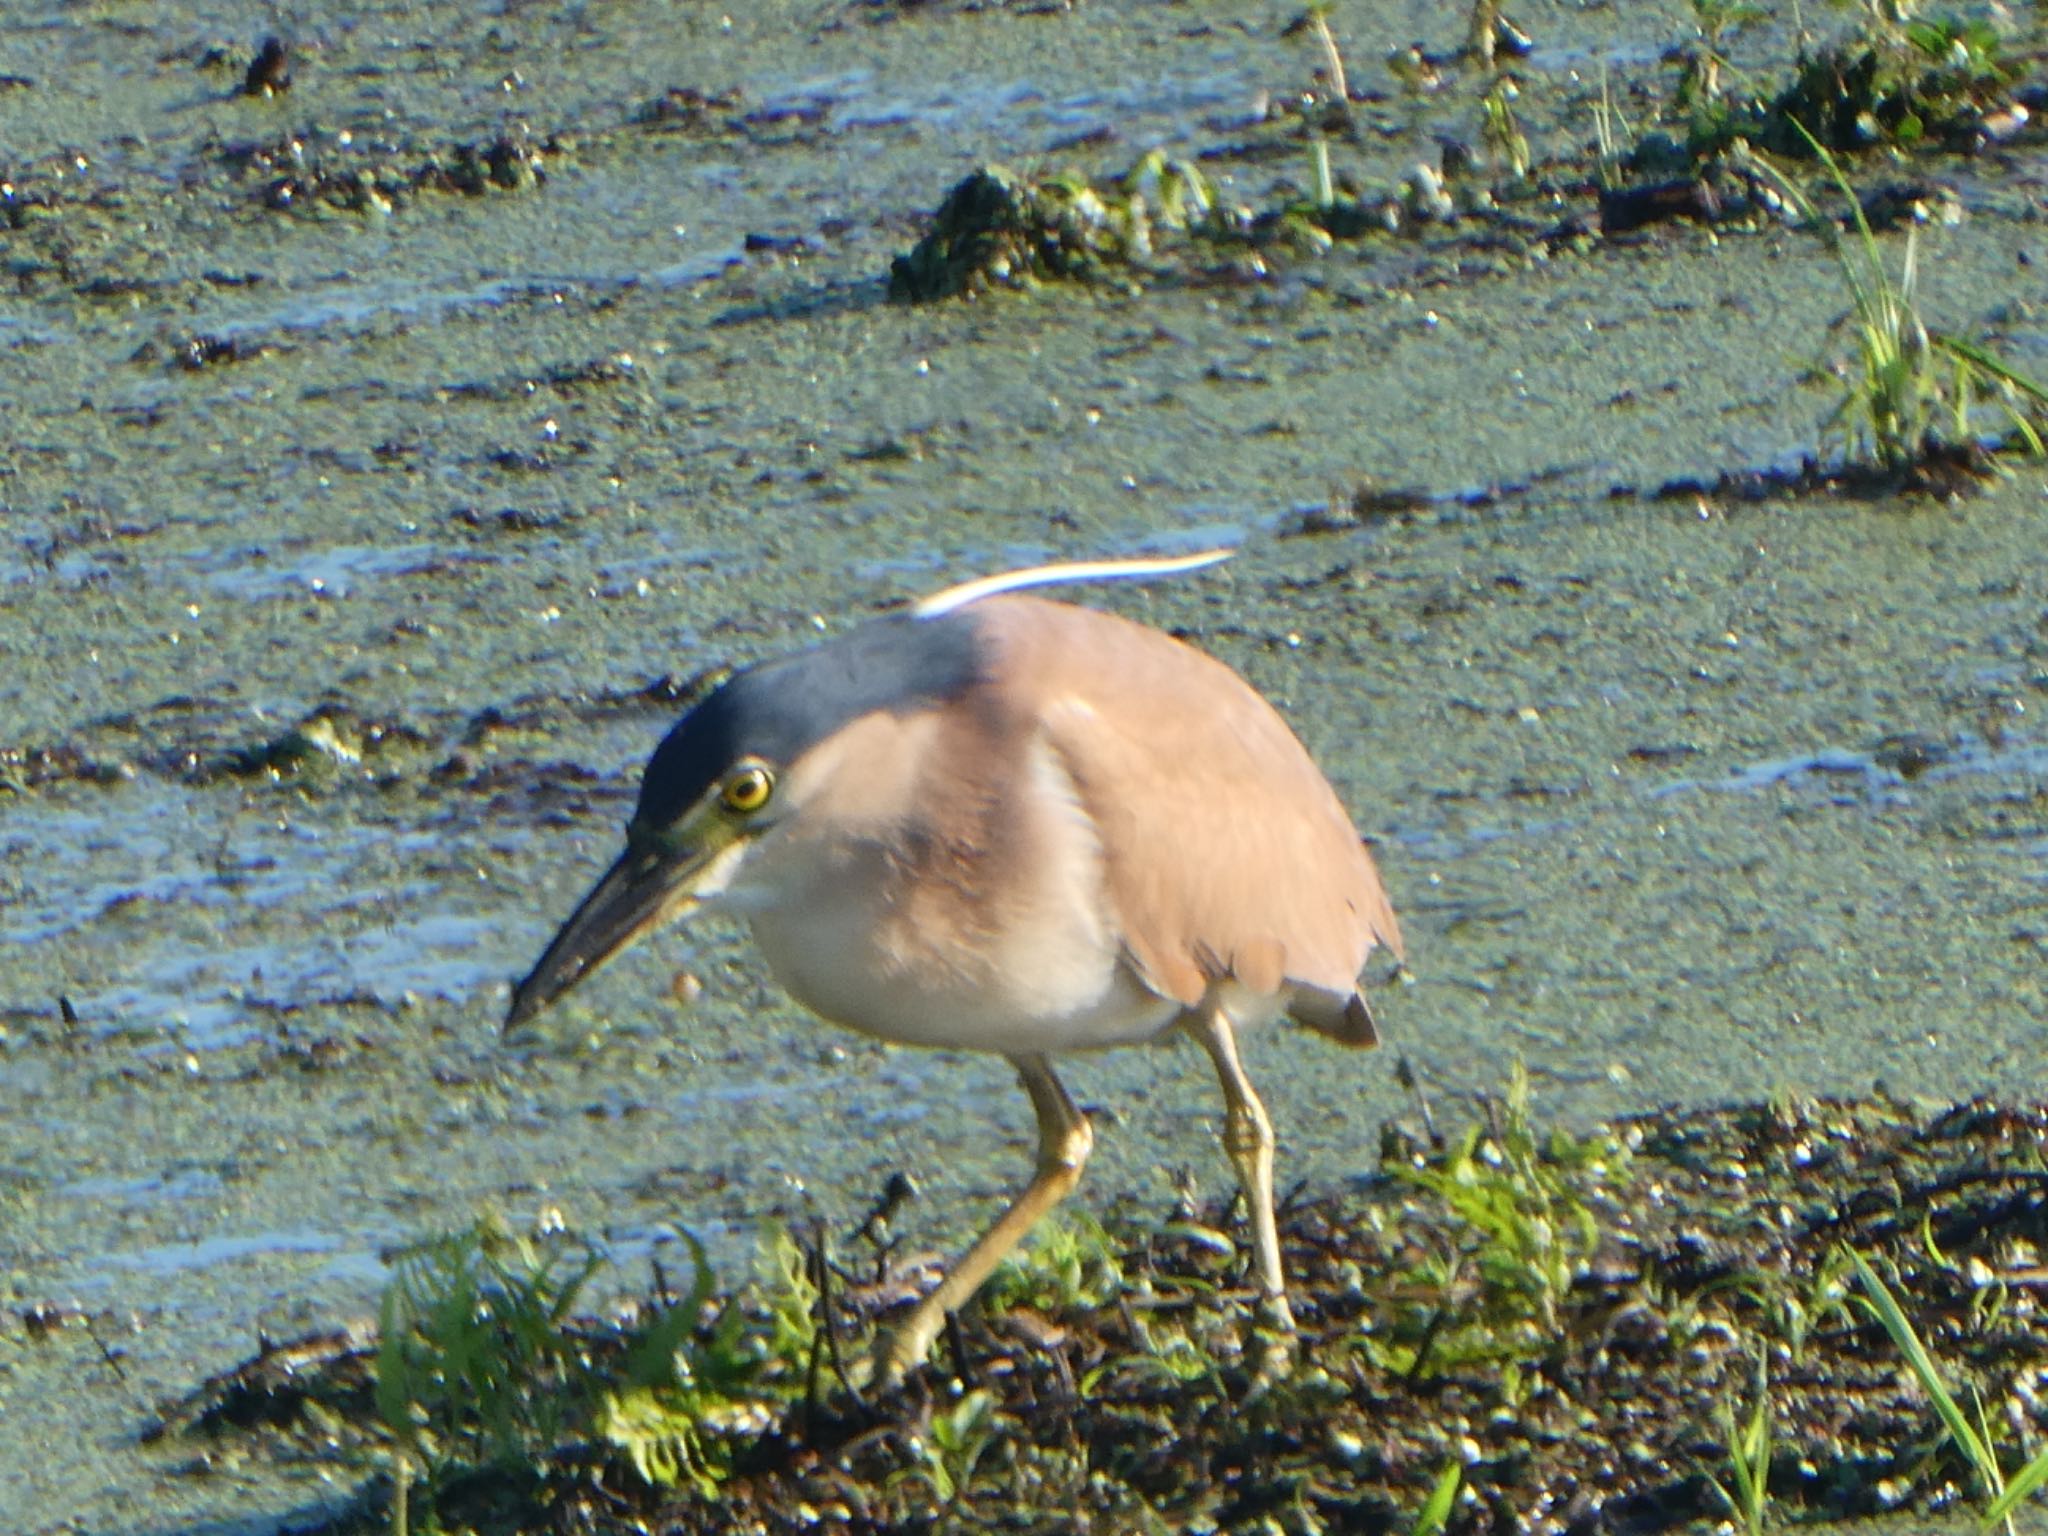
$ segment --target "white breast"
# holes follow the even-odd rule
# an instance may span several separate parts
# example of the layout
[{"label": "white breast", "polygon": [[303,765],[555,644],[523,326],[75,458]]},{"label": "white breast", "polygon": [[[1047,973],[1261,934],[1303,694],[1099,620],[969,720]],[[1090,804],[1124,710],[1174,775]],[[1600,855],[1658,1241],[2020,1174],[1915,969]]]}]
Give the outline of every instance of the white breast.
[{"label": "white breast", "polygon": [[[794,998],[823,1016],[893,1043],[1039,1054],[1106,1047],[1152,1039],[1170,1025],[1180,1009],[1143,986],[1127,966],[1102,872],[1100,846],[1062,765],[1043,741],[1033,741],[1018,771],[1023,781],[1004,801],[1005,812],[1030,818],[997,828],[1008,878],[1000,887],[969,892],[903,879],[885,842],[844,841],[831,849],[765,849],[736,892],[771,971]],[[772,900],[760,883],[773,879]]]}]

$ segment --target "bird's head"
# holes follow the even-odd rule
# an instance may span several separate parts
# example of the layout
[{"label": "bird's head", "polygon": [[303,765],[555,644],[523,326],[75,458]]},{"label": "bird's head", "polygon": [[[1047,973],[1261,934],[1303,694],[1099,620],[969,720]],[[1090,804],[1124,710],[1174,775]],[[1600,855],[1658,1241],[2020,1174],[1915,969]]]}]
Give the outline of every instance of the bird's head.
[{"label": "bird's head", "polygon": [[[959,697],[980,669],[972,620],[963,615],[881,619],[811,650],[738,672],[689,711],[658,747],[646,770],[623,853],[567,919],[532,970],[514,989],[505,1027],[516,1030],[641,936],[722,897],[742,880],[742,871],[778,830],[801,822],[819,776],[802,772],[807,761],[858,721],[879,711],[908,712]],[[834,773],[861,772],[859,757],[831,754]]]}]

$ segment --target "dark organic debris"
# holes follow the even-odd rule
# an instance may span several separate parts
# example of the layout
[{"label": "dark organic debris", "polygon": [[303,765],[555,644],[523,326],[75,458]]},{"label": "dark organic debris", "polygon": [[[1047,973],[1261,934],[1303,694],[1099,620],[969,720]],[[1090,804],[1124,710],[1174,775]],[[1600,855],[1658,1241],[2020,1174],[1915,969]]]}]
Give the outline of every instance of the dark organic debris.
[{"label": "dark organic debris", "polygon": [[50,784],[67,782],[109,784],[125,782],[135,777],[135,767],[125,762],[107,762],[99,760],[70,745],[0,747],[0,792],[12,791],[18,794]]},{"label": "dark organic debris", "polygon": [[1312,536],[1351,531],[1370,523],[1428,509],[1438,499],[1419,487],[1383,486],[1366,479],[1346,492],[1331,496],[1326,502],[1303,507],[1279,529],[1281,538]]},{"label": "dark organic debris", "polygon": [[[839,1391],[837,1366],[915,1283],[878,1251],[832,1261],[820,1236],[778,1248],[780,1278],[721,1301],[706,1266],[683,1295],[657,1270],[651,1296],[621,1321],[572,1320],[554,1340],[479,1338],[476,1319],[572,1303],[590,1252],[567,1239],[515,1263],[477,1237],[432,1242],[459,1308],[413,1293],[402,1340],[277,1348],[205,1386],[170,1417],[167,1432],[266,1436],[295,1455],[371,1469],[390,1455],[375,1409],[374,1366],[430,1372],[430,1329],[455,1330],[467,1361],[516,1359],[524,1375],[492,1386],[492,1421],[470,1419],[424,1374],[438,1455],[459,1444],[494,1448],[487,1460],[448,1459],[414,1498],[445,1526],[496,1532],[756,1532],[1118,1529],[1405,1531],[1448,1463],[1463,1468],[1450,1531],[1651,1532],[1725,1517],[1727,1408],[1767,1394],[1773,1511],[1794,1523],[1950,1507],[1970,1486],[1888,1336],[1854,1300],[1851,1251],[1881,1272],[1941,1369],[1981,1392],[1987,1415],[2038,1444],[2048,1329],[2048,1112],[1976,1100],[1930,1116],[1893,1101],[1799,1101],[1641,1115],[1583,1137],[1532,1131],[1512,1094],[1453,1142],[1386,1129],[1380,1179],[1354,1193],[1290,1202],[1282,1221],[1301,1331],[1292,1374],[1254,1392],[1241,1270],[1226,1211],[1177,1210],[1160,1224],[1050,1239],[960,1318],[944,1362],[889,1396]],[[332,1530],[384,1529],[380,1483]],[[479,1274],[497,1299],[474,1312]]]},{"label": "dark organic debris", "polygon": [[744,236],[743,247],[746,252],[798,256],[815,255],[820,247],[807,235],[777,235],[760,232],[750,232]]},{"label": "dark organic debris", "polygon": [[1652,499],[1752,503],[1779,498],[1836,497],[1881,503],[1903,495],[1949,500],[1974,494],[1995,481],[1999,471],[1996,455],[1977,442],[1948,443],[1931,437],[1922,443],[1918,455],[1908,463],[1892,466],[1854,461],[1824,463],[1808,455],[1795,466],[1719,472],[1713,477],[1683,476],[1664,482],[1649,493]]},{"label": "dark organic debris", "polygon": [[[1718,38],[1705,34],[1682,54],[1684,69],[1673,104],[1681,121],[1676,129],[1652,128],[1623,153],[1604,143],[1600,158],[1602,226],[1610,237],[1673,218],[1713,223],[1747,220],[1757,207],[1774,208],[1778,201],[1738,184],[1746,145],[1795,161],[1881,149],[1895,158],[1932,149],[1975,155],[2039,134],[2029,102],[2040,86],[2028,73],[2038,67],[2038,56],[2007,49],[1990,21],[1884,19],[1872,13],[1857,32],[1834,44],[1799,52],[1788,79],[1774,89],[1728,77]],[[1954,194],[1915,185],[1865,211],[1875,229],[1903,220],[1954,219]],[[1738,29],[1756,17],[1747,7],[1729,7],[1720,27]]]},{"label": "dark organic debris", "polygon": [[270,349],[262,343],[233,337],[222,337],[199,333],[187,339],[174,350],[173,357],[177,367],[190,371],[197,371],[220,365],[240,362],[264,355]]},{"label": "dark organic debris", "polygon": [[546,158],[553,145],[536,145],[522,128],[503,133],[483,144],[457,144],[445,160],[430,161],[420,172],[416,184],[477,196],[493,190],[520,191],[533,189],[546,180]]},{"label": "dark organic debris", "polygon": [[364,720],[342,705],[321,705],[291,729],[257,745],[238,748],[211,762],[195,763],[189,776],[205,781],[221,776],[281,778],[313,770],[360,770],[366,759],[401,745],[417,749],[427,744],[425,735],[403,724]]},{"label": "dark organic debris", "polygon": [[705,132],[724,127],[744,106],[744,97],[737,88],[716,92],[708,92],[696,87],[671,87],[660,96],[647,103],[634,114],[632,121],[642,126],[675,132]]},{"label": "dark organic debris", "polygon": [[641,688],[626,693],[602,695],[602,701],[629,705],[647,705],[684,711],[694,706],[733,675],[733,667],[721,662],[680,677],[668,673]]},{"label": "dark organic debris", "polygon": [[[1050,280],[1098,283],[1131,289],[1161,277],[1230,283],[1265,280],[1276,259],[1323,256],[1347,242],[1448,232],[1474,250],[1512,254],[1536,245],[1575,245],[1586,233],[1578,216],[1554,217],[1563,195],[1545,175],[1522,178],[1506,193],[1463,171],[1455,175],[1419,162],[1394,186],[1369,191],[1338,175],[1310,196],[1284,190],[1266,206],[1223,205],[1208,174],[1198,166],[1154,150],[1120,176],[1095,178],[1072,168],[1032,179],[991,165],[953,187],[915,248],[892,261],[888,290],[892,300],[915,303]],[[1246,158],[1243,147],[1204,154],[1205,164]],[[1445,164],[1466,160],[1451,153]]]},{"label": "dark organic debris", "polygon": [[562,528],[572,519],[566,512],[545,512],[519,507],[506,507],[491,513],[473,506],[463,506],[450,513],[451,520],[476,530],[518,533],[548,531]]},{"label": "dark organic debris", "polygon": [[322,1394],[346,1399],[360,1394],[359,1411],[366,1409],[373,1378],[365,1351],[371,1338],[356,1330],[336,1329],[281,1342],[263,1339],[256,1357],[210,1383],[202,1404],[190,1418],[169,1418],[150,1427],[142,1438],[151,1444],[170,1434],[195,1431],[217,1433],[266,1427],[279,1429],[300,1420],[308,1401],[308,1385],[317,1379]]},{"label": "dark organic debris", "polygon": [[1847,152],[1879,144],[1914,146],[1930,138],[1965,148],[1985,118],[2009,107],[2012,70],[2002,58],[1996,34],[1988,24],[1931,23],[1908,27],[1899,38],[1800,54],[1792,80],[1770,104],[1765,124],[1765,146],[1793,156],[1810,153],[1799,127],[1830,151]]},{"label": "dark organic debris", "polygon": [[609,355],[577,363],[564,363],[549,369],[546,376],[548,383],[559,392],[567,394],[589,387],[609,385],[623,382],[636,378],[636,369],[632,354],[616,352]]},{"label": "dark organic debris", "polygon": [[1704,178],[1694,177],[1653,183],[1645,186],[1602,188],[1599,200],[1601,233],[1611,237],[1671,219],[1683,219],[1712,224],[1723,218],[1723,202],[1711,182]]},{"label": "dark organic debris", "polygon": [[242,94],[253,97],[267,97],[283,93],[292,83],[290,49],[282,39],[274,35],[265,38],[248,66],[242,85]]},{"label": "dark organic debris", "polygon": [[888,295],[897,302],[916,303],[973,293],[988,286],[1018,286],[1046,278],[1087,277],[1109,264],[1125,265],[1133,255],[1129,228],[1082,177],[1072,174],[1035,182],[993,165],[973,172],[952,189],[934,216],[932,228],[910,252],[893,260]]},{"label": "dark organic debris", "polygon": [[89,1329],[93,1323],[93,1316],[75,1304],[43,1301],[21,1307],[18,1317],[26,1334],[32,1339],[42,1339],[67,1329]]},{"label": "dark organic debris", "polygon": [[1890,735],[1879,743],[1873,755],[1876,764],[1896,772],[1904,779],[1911,780],[1948,761],[1952,754],[1950,745],[1938,738],[1915,732]]},{"label": "dark organic debris", "polygon": [[1995,27],[1987,20],[1885,21],[1871,15],[1859,32],[1834,44],[1798,53],[1789,78],[1773,92],[1740,92],[1720,79],[1722,60],[1711,46],[1690,51],[1676,104],[1687,116],[1683,145],[1661,130],[1648,133],[1627,158],[1635,174],[1662,178],[1705,167],[1743,140],[1790,159],[1813,159],[1816,148],[1837,156],[1872,149],[1906,152],[1935,149],[1977,154],[2035,133],[2028,101],[2039,85],[2027,76],[2039,57],[2006,50]]},{"label": "dark organic debris", "polygon": [[1903,182],[1890,182],[1859,193],[1858,200],[1865,220],[1874,233],[1926,224],[1946,225],[1961,222],[1960,201],[1954,188],[1919,180]]},{"label": "dark organic debris", "polygon": [[561,138],[534,139],[523,125],[515,125],[482,143],[464,142],[420,155],[358,134],[290,134],[276,140],[227,144],[217,154],[237,175],[261,179],[260,200],[277,211],[322,206],[352,212],[384,211],[428,191],[480,197],[491,193],[532,191],[545,184],[551,163],[567,152]]},{"label": "dark organic debris", "polygon": [[1161,238],[1208,224],[1216,213],[1207,179],[1193,167],[1154,151],[1123,176],[1098,183],[1073,170],[1033,180],[996,165],[978,169],[955,186],[942,203],[926,236],[892,263],[888,292],[893,301],[915,303],[974,293],[993,286],[1021,287],[1052,278],[1131,285],[1149,269]]},{"label": "dark organic debris", "polygon": [[487,461],[506,472],[516,474],[546,474],[556,467],[555,460],[545,452],[522,448],[504,448],[486,455]]}]

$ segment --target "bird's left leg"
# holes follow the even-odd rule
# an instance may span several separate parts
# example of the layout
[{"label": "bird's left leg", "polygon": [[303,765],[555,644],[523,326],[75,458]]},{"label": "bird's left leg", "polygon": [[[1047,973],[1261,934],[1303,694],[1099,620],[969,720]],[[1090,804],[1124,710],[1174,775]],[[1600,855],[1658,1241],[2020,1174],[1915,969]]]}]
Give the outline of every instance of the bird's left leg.
[{"label": "bird's left leg", "polygon": [[1222,1143],[1240,1179],[1253,1232],[1255,1273],[1265,1318],[1284,1335],[1292,1335],[1295,1326],[1285,1295],[1285,1281],[1274,1209],[1274,1137],[1269,1117],[1243,1069],[1232,1023],[1221,1005],[1211,999],[1189,1015],[1182,1028],[1205,1048],[1216,1068],[1227,1107]]},{"label": "bird's left leg", "polygon": [[877,1342],[874,1373],[886,1385],[899,1381],[913,1368],[923,1362],[947,1315],[962,1306],[1038,1221],[1076,1186],[1094,1140],[1088,1119],[1071,1100],[1043,1055],[1019,1055],[1010,1058],[1032,1103],[1038,1126],[1039,1148],[1035,1176],[994,1226],[952,1267],[935,1290],[925,1297],[901,1326]]}]

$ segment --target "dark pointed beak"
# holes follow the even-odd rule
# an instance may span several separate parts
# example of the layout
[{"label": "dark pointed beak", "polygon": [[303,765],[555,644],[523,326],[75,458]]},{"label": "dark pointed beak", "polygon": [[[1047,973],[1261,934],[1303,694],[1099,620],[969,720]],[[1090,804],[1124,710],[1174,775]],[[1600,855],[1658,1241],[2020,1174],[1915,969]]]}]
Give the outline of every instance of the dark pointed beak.
[{"label": "dark pointed beak", "polygon": [[715,848],[680,853],[630,847],[581,901],[550,943],[528,976],[515,986],[504,1025],[507,1033],[518,1029],[652,929],[693,910],[699,903],[694,887],[719,850]]}]

